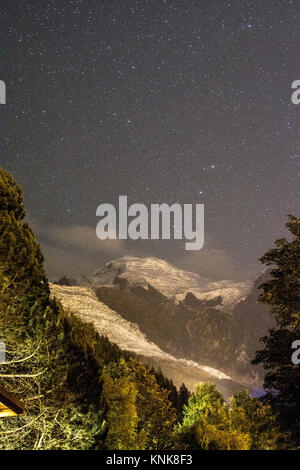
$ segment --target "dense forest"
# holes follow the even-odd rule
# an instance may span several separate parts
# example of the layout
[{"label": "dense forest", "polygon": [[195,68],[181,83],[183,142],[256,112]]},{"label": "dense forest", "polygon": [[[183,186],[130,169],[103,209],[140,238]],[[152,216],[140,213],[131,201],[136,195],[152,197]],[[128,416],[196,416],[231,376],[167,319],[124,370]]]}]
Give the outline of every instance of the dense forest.
[{"label": "dense forest", "polygon": [[179,390],[160,372],[146,366],[131,353],[124,351],[96,332],[92,324],[85,323],[71,312],[64,310],[59,301],[51,297],[47,278],[44,270],[41,250],[29,225],[24,221],[25,213],[21,189],[10,173],[0,169],[0,339],[6,344],[6,362],[0,365],[0,385],[24,402],[26,415],[0,418],[0,449],[95,449],[134,450],[209,449],[279,449],[300,447],[300,367],[291,362],[291,343],[300,338],[299,283],[300,219],[290,216],[287,225],[293,240],[278,240],[274,249],[269,250],[261,260],[266,265],[272,267],[270,280],[263,284],[260,301],[270,306],[278,324],[263,340],[263,349],[257,353],[254,363],[263,365],[266,370],[265,383],[266,394],[260,399],[251,397],[247,391],[239,391],[227,402],[211,383],[198,383],[191,395],[183,383]]}]

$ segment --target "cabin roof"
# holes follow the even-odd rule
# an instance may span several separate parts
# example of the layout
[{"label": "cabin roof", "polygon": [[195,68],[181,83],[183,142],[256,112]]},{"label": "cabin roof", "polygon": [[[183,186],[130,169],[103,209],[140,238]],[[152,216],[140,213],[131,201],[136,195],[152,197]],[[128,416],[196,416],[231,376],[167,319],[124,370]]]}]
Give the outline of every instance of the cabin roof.
[{"label": "cabin roof", "polygon": [[13,416],[24,414],[24,406],[21,401],[20,401],[9,392],[1,386],[0,387],[0,417]]}]

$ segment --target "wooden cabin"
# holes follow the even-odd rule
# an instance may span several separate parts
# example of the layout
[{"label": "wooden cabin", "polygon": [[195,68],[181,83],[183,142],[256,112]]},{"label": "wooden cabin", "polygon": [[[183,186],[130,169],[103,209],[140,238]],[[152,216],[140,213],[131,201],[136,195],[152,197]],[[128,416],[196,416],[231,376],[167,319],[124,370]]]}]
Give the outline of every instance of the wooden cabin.
[{"label": "wooden cabin", "polygon": [[0,418],[4,417],[13,416],[17,416],[25,414],[24,410],[24,406],[21,402],[2,387],[0,385]]}]

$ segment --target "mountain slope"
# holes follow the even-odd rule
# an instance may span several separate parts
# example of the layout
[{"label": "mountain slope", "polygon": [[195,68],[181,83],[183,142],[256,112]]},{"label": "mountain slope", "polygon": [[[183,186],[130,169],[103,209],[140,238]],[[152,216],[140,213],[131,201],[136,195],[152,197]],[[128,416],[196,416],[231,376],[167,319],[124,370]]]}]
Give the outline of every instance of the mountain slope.
[{"label": "mountain slope", "polygon": [[[271,314],[269,306],[258,302],[258,298],[260,294],[259,286],[271,278],[268,272],[263,272],[255,282],[248,296],[235,306],[233,313],[233,318],[236,325],[240,332],[240,337],[239,342],[243,344],[244,348],[245,358],[249,358],[254,359],[256,351],[263,348],[263,343],[259,341],[263,336],[267,335],[269,329],[274,328],[276,324],[275,318]],[[255,366],[258,369],[262,369],[262,367]]]},{"label": "mountain slope", "polygon": [[127,321],[113,310],[106,306],[103,302],[99,301],[94,293],[90,288],[74,286],[62,286],[50,284],[52,295],[58,298],[62,303],[65,308],[68,308],[87,322],[92,322],[99,333],[108,337],[110,341],[114,342],[119,345],[122,349],[134,352],[137,356],[145,361],[148,365],[158,368],[179,387],[183,381],[192,390],[195,383],[202,381],[207,381],[215,383],[219,390],[227,397],[242,387],[222,372],[211,367],[183,359],[178,359],[160,349],[157,345],[147,339],[145,335],[141,332],[138,326]]}]

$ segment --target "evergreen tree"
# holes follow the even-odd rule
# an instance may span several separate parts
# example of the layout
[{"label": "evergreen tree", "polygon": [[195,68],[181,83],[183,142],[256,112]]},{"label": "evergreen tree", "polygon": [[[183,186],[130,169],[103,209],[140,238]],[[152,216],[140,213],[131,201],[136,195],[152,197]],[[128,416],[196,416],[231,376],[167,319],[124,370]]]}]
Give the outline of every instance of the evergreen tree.
[{"label": "evergreen tree", "polygon": [[206,409],[210,406],[220,407],[224,404],[224,400],[222,396],[216,389],[214,384],[208,383],[199,383],[195,385],[194,392],[188,400],[188,405],[183,407],[184,415],[182,426],[183,428],[191,426],[195,424],[200,416],[204,413]]},{"label": "evergreen tree", "polygon": [[169,379],[164,376],[161,370],[155,371],[153,367],[150,370],[152,375],[154,375],[159,386],[164,389],[168,391],[168,398],[174,408],[177,410],[177,414],[179,415],[182,410],[180,407],[179,402],[179,398],[177,389],[172,380]]},{"label": "evergreen tree", "polygon": [[106,401],[108,408],[107,414],[108,428],[108,433],[105,442],[107,449],[116,450],[141,450],[145,449],[145,434],[143,430],[138,430],[138,421],[139,419],[137,411],[136,402],[138,391],[137,387],[131,376],[130,370],[124,359],[121,359],[119,364],[114,363],[107,366],[104,371],[102,376],[103,382],[103,395]]},{"label": "evergreen tree", "polygon": [[24,222],[25,213],[21,188],[14,180],[11,174],[0,168],[0,295],[0,320],[7,330],[15,329],[15,339],[23,340],[26,335],[24,325],[28,326],[30,312],[33,307],[45,308],[49,298],[49,289],[43,266],[43,257],[38,244],[35,239],[34,235],[28,224]]},{"label": "evergreen tree", "polygon": [[174,429],[177,419],[176,411],[169,399],[169,392],[158,385],[156,378],[151,372],[148,367],[132,358],[127,362],[132,375],[132,379],[136,384],[138,392],[136,404],[139,421],[139,429],[145,431],[146,441],[146,450],[164,450],[171,449],[174,443]]},{"label": "evergreen tree", "polygon": [[[64,311],[57,301],[50,299],[49,288],[43,267],[43,257],[30,227],[24,220],[25,214],[21,189],[14,180],[11,174],[0,169],[0,339],[6,343],[8,361],[0,366],[0,383],[25,402],[27,415],[19,418],[3,418],[0,422],[0,448],[20,449],[45,448],[75,448],[100,447],[99,434],[102,429],[102,411],[99,406],[99,383],[101,372],[101,364],[95,354],[96,332],[90,327],[85,327],[79,319]],[[73,425],[76,421],[81,423],[80,431]]]},{"label": "evergreen tree", "polygon": [[249,435],[232,428],[229,409],[220,393],[216,390],[215,385],[208,383],[200,383],[195,386],[194,392],[188,401],[188,405],[184,406],[183,417],[183,422],[178,426],[179,436],[183,444],[190,449],[213,450],[244,450],[250,448],[250,437]]},{"label": "evergreen tree", "polygon": [[228,450],[275,449],[279,446],[278,442],[281,437],[276,423],[276,419],[269,406],[262,405],[257,398],[253,398],[245,391],[238,392],[230,401],[228,406],[213,384],[203,383],[196,385],[195,390],[184,409],[183,414],[183,422],[178,427],[178,436],[184,446],[190,449],[213,450]]},{"label": "evergreen tree", "polygon": [[178,394],[177,408],[180,422],[181,422],[183,418],[183,414],[184,406],[185,408],[188,404],[188,401],[190,397],[190,393],[184,383],[181,384]]},{"label": "evergreen tree", "polygon": [[295,340],[300,340],[300,219],[289,215],[289,220],[286,225],[292,236],[291,240],[283,239],[275,241],[275,248],[270,249],[261,259],[262,263],[273,268],[270,273],[271,279],[261,286],[262,290],[259,301],[269,305],[277,323],[277,327],[270,330],[269,335],[263,338],[264,349],[257,352],[254,364],[262,363],[266,371],[264,386],[267,392],[265,400],[270,403],[279,415],[283,428],[292,432],[295,441],[299,442],[300,436],[300,366],[292,363],[292,356],[293,351],[292,345]]},{"label": "evergreen tree", "polygon": [[277,420],[270,406],[262,404],[259,399],[251,397],[247,391],[243,390],[235,394],[230,401],[230,410],[231,426],[238,431],[248,435],[251,439],[250,446],[250,450],[264,450],[277,449],[281,444],[282,448],[284,444],[279,442],[283,440],[283,437],[279,430]]},{"label": "evergreen tree", "polygon": [[108,432],[106,440],[107,449],[158,450],[172,449],[174,443],[174,428],[177,416],[168,399],[168,391],[159,386],[155,377],[147,366],[131,357],[127,362],[122,357],[119,363],[110,363],[105,369],[103,375],[103,394],[108,407],[107,417],[108,421]]}]

